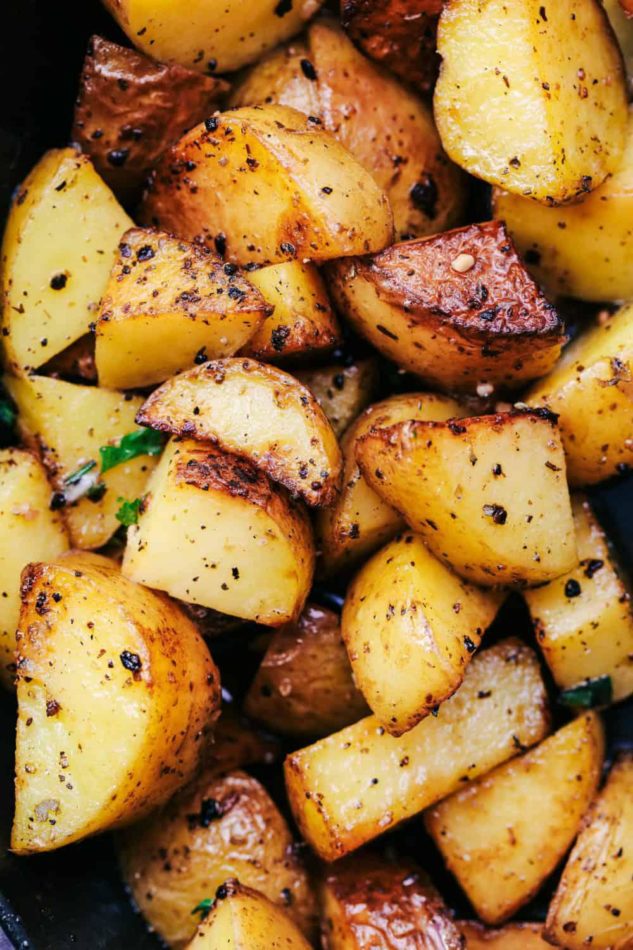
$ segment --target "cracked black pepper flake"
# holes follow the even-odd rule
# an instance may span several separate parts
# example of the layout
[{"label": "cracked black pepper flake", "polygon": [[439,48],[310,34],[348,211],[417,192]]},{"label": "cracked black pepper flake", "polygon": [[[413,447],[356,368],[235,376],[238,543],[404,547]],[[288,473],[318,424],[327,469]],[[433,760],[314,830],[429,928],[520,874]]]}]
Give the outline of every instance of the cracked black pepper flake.
[{"label": "cracked black pepper flake", "polygon": [[154,249],[149,245],[144,245],[137,251],[137,259],[140,261],[144,261],[152,259],[155,255]]},{"label": "cracked black pepper flake", "polygon": [[604,561],[600,559],[591,559],[585,562],[581,562],[585,565],[584,569],[584,573],[587,578],[591,579],[597,571],[598,572],[604,565]]},{"label": "cracked black pepper flake", "polygon": [[280,249],[282,253],[286,254],[292,257],[296,257],[296,249],[294,245],[290,242],[282,242],[280,245]]},{"label": "cracked black pepper flake", "polygon": [[578,581],[572,578],[567,581],[564,588],[565,596],[569,598],[573,598],[577,597],[581,594],[582,590],[581,586]]},{"label": "cracked black pepper flake", "polygon": [[486,516],[491,517],[494,523],[498,525],[504,525],[507,520],[507,512],[504,507],[496,504],[488,504],[483,506],[483,512]]},{"label": "cracked black pepper flake", "polygon": [[60,704],[54,699],[46,701],[46,717],[53,717],[57,715],[61,708]]},{"label": "cracked black pepper flake", "polygon": [[469,636],[465,636],[463,639],[464,644],[466,648],[469,653],[474,653],[477,647],[473,640]]},{"label": "cracked black pepper flake", "polygon": [[208,361],[208,357],[206,351],[206,347],[204,346],[199,349],[194,358],[194,362],[196,365],[200,365]]},{"label": "cracked black pepper flake", "polygon": [[283,351],[287,340],[290,334],[290,328],[287,326],[280,326],[273,329],[271,333],[271,343],[275,351],[279,352]]},{"label": "cracked black pepper flake", "polygon": [[303,73],[306,78],[312,81],[316,81],[318,77],[317,76],[317,72],[313,64],[309,59],[303,58],[300,62],[301,69]]},{"label": "cracked black pepper flake", "polygon": [[205,118],[204,123],[206,131],[211,132],[216,131],[218,127],[219,123],[219,119],[215,117],[210,117],[206,119]]},{"label": "cracked black pepper flake", "polygon": [[58,273],[53,276],[50,281],[49,285],[51,289],[56,290],[60,290],[66,287],[67,281],[67,275],[64,273]]},{"label": "cracked black pepper flake", "polygon": [[106,157],[109,164],[114,167],[121,167],[125,165],[129,155],[129,149],[125,148],[121,149],[115,149],[108,152]]},{"label": "cracked black pepper flake", "polygon": [[235,275],[238,271],[238,266],[234,263],[228,262],[223,265],[224,272],[228,277]]},{"label": "cracked black pepper flake", "polygon": [[125,669],[137,674],[142,668],[142,661],[138,654],[125,650],[120,653],[120,660]]}]

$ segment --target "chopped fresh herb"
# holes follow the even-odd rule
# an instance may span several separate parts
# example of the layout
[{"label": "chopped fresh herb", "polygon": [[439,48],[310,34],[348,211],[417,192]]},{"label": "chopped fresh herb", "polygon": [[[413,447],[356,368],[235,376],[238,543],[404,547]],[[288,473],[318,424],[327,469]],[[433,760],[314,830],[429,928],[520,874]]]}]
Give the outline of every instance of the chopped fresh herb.
[{"label": "chopped fresh herb", "polygon": [[71,486],[79,484],[86,474],[87,474],[96,468],[97,463],[93,459],[78,468],[69,475],[65,477],[63,481],[66,486]]},{"label": "chopped fresh herb", "polygon": [[0,397],[0,426],[9,430],[13,430],[17,416],[16,409],[8,399]]},{"label": "chopped fresh herb", "polygon": [[611,702],[613,694],[612,681],[610,675],[603,675],[595,678],[588,679],[560,693],[558,700],[560,704],[571,707],[587,709],[599,706],[607,705]]},{"label": "chopped fresh herb", "polygon": [[122,503],[115,515],[116,519],[124,526],[127,527],[138,523],[138,518],[142,503],[142,498],[137,498],[131,501],[126,500],[118,497],[117,501]]},{"label": "chopped fresh herb", "polygon": [[201,920],[205,920],[209,914],[213,906],[214,902],[214,898],[205,898],[191,911],[191,915],[200,914]]},{"label": "chopped fresh herb", "polygon": [[95,503],[99,502],[104,496],[107,490],[107,485],[101,481],[91,486],[86,490],[86,497],[91,501]]},{"label": "chopped fresh herb", "polygon": [[161,453],[164,442],[163,434],[151,429],[139,429],[120,438],[119,445],[108,445],[100,447],[99,451],[101,460],[101,472],[104,473],[110,469],[137,457],[145,455],[154,456]]}]

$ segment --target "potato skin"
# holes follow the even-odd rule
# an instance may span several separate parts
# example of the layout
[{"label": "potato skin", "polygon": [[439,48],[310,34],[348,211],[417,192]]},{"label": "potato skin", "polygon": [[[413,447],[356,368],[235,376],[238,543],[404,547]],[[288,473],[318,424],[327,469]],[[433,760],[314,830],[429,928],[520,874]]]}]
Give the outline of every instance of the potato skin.
[{"label": "potato skin", "polygon": [[147,175],[165,149],[187,130],[215,111],[221,98],[230,89],[226,81],[196,73],[177,64],[160,63],[137,52],[96,35],[90,38],[81,76],[71,137],[91,159],[97,171],[117,194],[129,200],[137,195]]},{"label": "potato skin", "polygon": [[235,771],[221,776],[200,774],[192,785],[171,801],[163,810],[121,835],[119,841],[122,872],[135,900],[148,921],[171,947],[182,948],[193,937],[197,925],[191,910],[203,899],[214,896],[217,888],[229,878],[237,878],[284,908],[307,935],[312,931],[315,907],[305,871],[297,858],[287,824],[261,784],[243,772]]}]

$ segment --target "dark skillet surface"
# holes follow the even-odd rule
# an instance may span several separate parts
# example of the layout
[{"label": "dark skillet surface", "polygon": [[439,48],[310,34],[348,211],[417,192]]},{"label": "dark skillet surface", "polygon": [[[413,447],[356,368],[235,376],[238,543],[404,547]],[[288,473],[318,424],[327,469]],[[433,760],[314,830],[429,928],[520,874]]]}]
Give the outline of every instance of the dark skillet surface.
[{"label": "dark skillet surface", "polygon": [[[7,944],[0,931],[0,950],[10,946],[43,950],[65,950],[74,946],[96,950],[147,950],[161,946],[132,908],[118,874],[112,839],[106,835],[51,854],[18,859],[7,852],[12,806],[12,786],[15,704],[8,696],[0,699],[0,924],[11,942]],[[8,0],[0,42],[0,62],[2,101],[0,120],[0,217],[3,221],[11,193],[47,147],[66,145],[79,71],[88,37],[93,31],[120,41],[118,30],[96,0],[53,4],[48,0]],[[591,491],[592,500],[626,568],[633,564],[633,476]],[[384,839],[386,845],[415,856],[432,873],[447,900],[462,914],[469,910],[417,821],[413,822]],[[609,710],[606,716],[610,758],[620,749],[633,747],[633,702]],[[532,636],[525,610],[518,599],[509,602],[487,639],[516,633],[531,641]],[[239,669],[242,688],[245,682],[243,635],[234,636],[212,647],[231,686],[231,668]],[[257,770],[283,808],[283,794],[278,773]],[[520,915],[540,919],[546,907],[547,891]],[[474,217],[486,217],[478,195]]]}]

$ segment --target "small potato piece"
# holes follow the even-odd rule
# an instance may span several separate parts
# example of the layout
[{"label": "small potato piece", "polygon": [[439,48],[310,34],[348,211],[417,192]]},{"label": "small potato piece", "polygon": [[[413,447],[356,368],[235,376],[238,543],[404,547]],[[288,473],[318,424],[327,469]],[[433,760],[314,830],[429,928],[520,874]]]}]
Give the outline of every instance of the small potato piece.
[{"label": "small potato piece", "polygon": [[629,753],[621,756],[614,766],[601,793],[586,817],[583,828],[572,851],[551,904],[543,933],[549,942],[573,950],[584,950],[588,946],[601,950],[629,950],[633,942],[633,805],[633,756]]},{"label": "small potato piece", "polygon": [[245,885],[256,889],[274,903],[286,908],[291,919],[309,934],[312,928],[315,906],[305,870],[293,852],[291,835],[286,822],[261,784],[240,770],[220,776],[203,773],[160,811],[119,836],[120,858],[124,878],[138,906],[150,924],[170,947],[183,948],[196,932],[196,919],[191,912],[202,900],[214,897],[217,889],[230,878],[236,878]]},{"label": "small potato piece", "polygon": [[630,0],[622,0],[622,4],[617,0],[603,0],[603,5],[619,45],[625,64],[629,96],[633,90],[632,85],[633,75],[633,25],[631,21],[631,14],[633,10],[626,12],[627,3],[630,7]]},{"label": "small potato piece", "polygon": [[108,558],[92,554],[72,554],[53,561],[29,565],[22,574],[22,608],[18,631],[18,717],[16,759],[16,807],[10,848],[20,854],[51,850],[115,826],[136,820],[163,803],[197,771],[204,735],[220,709],[219,673],[193,623],[168,598],[131,583]]},{"label": "small potato piece", "polygon": [[633,694],[633,617],[630,593],[614,561],[607,539],[588,502],[583,496],[572,498],[572,507],[579,562],[573,570],[546,585],[523,593],[536,628],[537,639],[557,685],[563,689],[576,686],[585,680],[606,676],[610,677],[614,702]]},{"label": "small potato piece", "polygon": [[499,929],[489,929],[476,922],[468,921],[458,921],[457,926],[466,939],[465,950],[549,950],[550,945],[546,943],[542,937],[542,925],[533,923],[510,923]]},{"label": "small potato piece", "polygon": [[341,342],[341,331],[336,317],[331,307],[323,279],[315,266],[298,261],[292,261],[248,272],[248,281],[259,291],[266,302],[274,308],[241,351],[241,355],[272,363],[310,359],[325,355]]},{"label": "small potato piece", "polygon": [[288,497],[287,493],[246,461],[212,447],[191,441],[171,441],[149,483],[138,523],[130,527],[123,565],[124,573],[138,582],[165,591],[185,601],[206,606],[237,617],[277,626],[296,618],[302,610],[313,580],[314,550],[309,521],[304,511]]},{"label": "small potato piece", "polygon": [[378,380],[378,368],[376,359],[372,357],[356,359],[350,357],[342,362],[308,369],[298,369],[292,374],[298,379],[311,391],[327,417],[336,436],[341,435],[370,401],[376,389]]},{"label": "small potato piece", "polygon": [[382,428],[401,422],[415,419],[430,420],[445,420],[463,415],[465,410],[453,399],[439,394],[407,393],[392,396],[371,406],[350,426],[341,442],[344,463],[342,491],[333,505],[319,512],[317,524],[324,571],[331,574],[360,560],[388,541],[404,527],[404,521],[399,513],[384,501],[369,485],[361,472],[356,459],[356,447],[360,438],[374,428]]},{"label": "small potato piece", "polygon": [[573,721],[524,755],[509,762],[457,792],[425,814],[426,827],[480,918],[488,924],[497,924],[505,920],[531,899],[568,850],[576,835],[581,821],[595,794],[600,778],[604,755],[604,735],[598,714],[589,712]]},{"label": "small potato piece", "polygon": [[468,580],[487,586],[502,584],[530,585],[557,577],[577,564],[571,505],[565,477],[565,460],[554,416],[536,411],[514,411],[446,422],[407,422],[370,432],[357,442],[357,460],[370,485],[401,513],[412,529],[420,533],[434,555]]},{"label": "small potato piece", "polygon": [[310,391],[291,375],[273,367],[247,358],[235,358],[211,361],[169,380],[148,398],[136,418],[139,424],[175,435],[216,443],[224,450],[242,456],[311,505],[329,504],[337,494],[342,468],[342,458],[336,438],[325,415]]},{"label": "small potato piece", "polygon": [[254,950],[310,950],[310,946],[287,913],[259,892],[244,886],[233,878],[218,887],[210,914],[199,926],[193,941],[187,946],[187,950]]},{"label": "small potato piece", "polygon": [[114,467],[98,478],[106,485],[105,495],[97,501],[84,497],[78,501],[64,504],[64,492],[69,490],[64,480],[90,461],[99,462],[99,448],[119,441],[123,436],[136,430],[134,419],[142,404],[142,398],[89,386],[76,385],[48,377],[31,376],[19,379],[6,376],[3,383],[18,406],[19,413],[18,424],[22,437],[39,450],[57,493],[55,501],[63,507],[72,546],[84,549],[103,547],[120,525],[116,517],[122,497],[132,500],[142,495],[149,474],[157,463],[155,458],[141,456]]},{"label": "small potato piece", "polygon": [[221,774],[256,763],[271,764],[279,757],[279,742],[273,737],[260,733],[242,717],[237,714],[231,706],[223,706],[220,717],[217,721],[213,732],[202,753],[203,768],[210,774]]},{"label": "small potato piece", "polygon": [[267,104],[267,107],[238,109],[219,115],[192,129],[165,153],[147,193],[142,211],[145,221],[186,239],[199,241],[226,254],[227,259],[243,265],[250,263],[271,264],[299,258],[317,261],[377,251],[390,244],[393,232],[392,212],[386,195],[350,153],[319,125],[295,110]]},{"label": "small potato piece", "polygon": [[336,262],[329,267],[330,288],[338,308],[373,345],[400,366],[422,377],[426,381],[442,388],[474,390],[480,382],[514,388],[553,369],[565,338],[563,322],[524,268],[502,221],[492,221],[465,227],[428,238],[398,244],[372,257]]},{"label": "small potato piece", "polygon": [[105,288],[121,235],[134,224],[94,169],[88,157],[69,148],[47,152],[17,191],[8,219],[1,251],[1,292],[4,304],[2,330],[6,362],[13,372],[21,375],[39,367],[87,333],[95,319],[99,299]]},{"label": "small potato piece", "polygon": [[455,692],[462,682],[466,668],[486,629],[493,621],[501,600],[500,595],[473,587],[456,576],[430,553],[419,535],[406,533],[385,546],[362,568],[348,588],[341,619],[341,630],[357,684],[379,722],[395,737],[409,730]]},{"label": "small potato piece", "polygon": [[441,897],[422,872],[410,862],[394,864],[369,854],[346,859],[325,870],[320,889],[322,943],[327,950],[398,950],[406,946],[407,950],[462,950],[463,939]]},{"label": "small potato piece", "polygon": [[325,736],[357,721],[368,713],[368,708],[353,679],[349,661],[341,636],[339,617],[334,612],[316,605],[308,604],[298,621],[287,625],[276,631],[247,694],[244,707],[247,714],[275,732],[296,736]]},{"label": "small potato piece", "polygon": [[92,160],[97,171],[114,191],[128,198],[134,198],[163,151],[186,131],[214,112],[221,97],[230,88],[224,81],[186,69],[179,65],[161,63],[96,35],[90,39],[81,75],[71,137]]},{"label": "small potato piece", "polygon": [[85,334],[46,363],[40,369],[41,375],[48,376],[72,382],[97,384],[97,373],[95,363],[95,337],[93,332]]},{"label": "small potato piece", "polygon": [[535,654],[518,640],[508,639],[476,655],[467,670],[461,688],[441,706],[438,717],[428,717],[400,738],[390,736],[373,715],[288,756],[284,767],[289,802],[304,837],[321,857],[329,861],[337,859],[457,790],[462,781],[472,780],[514,755],[520,748],[537,743],[547,734],[549,722],[546,693]]},{"label": "small potato piece", "polygon": [[613,317],[582,335],[569,346],[556,368],[528,392],[524,400],[533,407],[545,407],[559,415],[558,423],[566,456],[568,478],[572,485],[591,485],[633,468],[633,305],[627,305],[617,312]]},{"label": "small potato piece", "polygon": [[61,513],[50,510],[51,488],[44,468],[34,455],[21,449],[8,448],[0,451],[0,681],[6,688],[13,688],[16,670],[15,653],[16,644],[15,636],[20,610],[20,577],[22,569],[30,562],[53,559],[68,549],[68,538]]},{"label": "small potato piece", "polygon": [[503,0],[450,0],[439,19],[438,48],[442,63],[434,97],[434,113],[442,141],[450,157],[470,173],[508,191],[550,204],[565,202],[600,185],[617,168],[624,148],[626,129],[627,95],[621,54],[606,15],[599,0],[562,0],[545,6],[538,0],[509,5]]},{"label": "small potato piece", "polygon": [[102,300],[96,331],[96,363],[101,385],[116,388],[139,388],[158,383],[204,359],[232,356],[252,336],[271,309],[259,292],[239,274],[225,272],[221,261],[205,248],[195,246],[154,230],[133,228],[123,236],[112,272]]}]

